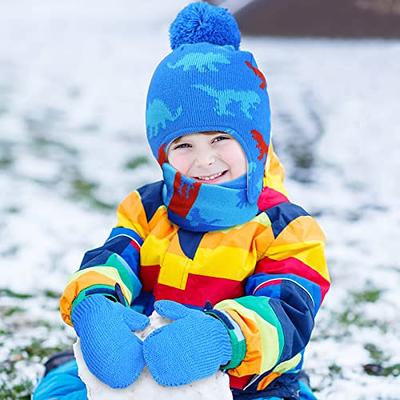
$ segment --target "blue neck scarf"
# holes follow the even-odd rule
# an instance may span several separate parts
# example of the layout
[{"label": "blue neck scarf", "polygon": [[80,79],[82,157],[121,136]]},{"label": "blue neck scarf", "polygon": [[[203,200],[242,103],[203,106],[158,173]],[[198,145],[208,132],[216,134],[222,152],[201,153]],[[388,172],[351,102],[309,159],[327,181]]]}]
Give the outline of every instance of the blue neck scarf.
[{"label": "blue neck scarf", "polygon": [[252,219],[259,212],[257,204],[249,204],[247,197],[247,189],[246,174],[234,180],[218,185],[201,183],[180,173],[168,163],[164,163],[162,166],[164,181],[164,185],[162,194],[164,203],[168,211],[168,218],[174,223],[184,229],[197,232],[203,232],[220,230],[229,228],[233,226],[242,224]]}]

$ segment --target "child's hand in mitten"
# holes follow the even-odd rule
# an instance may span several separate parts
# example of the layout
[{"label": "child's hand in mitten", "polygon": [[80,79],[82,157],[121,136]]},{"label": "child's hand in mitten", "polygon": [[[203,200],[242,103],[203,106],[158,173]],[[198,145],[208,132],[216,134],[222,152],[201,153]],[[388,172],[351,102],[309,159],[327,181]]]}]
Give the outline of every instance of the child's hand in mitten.
[{"label": "child's hand in mitten", "polygon": [[163,317],[174,320],[171,324],[162,327],[154,331],[145,339],[143,349],[146,363],[154,379],[160,384],[166,386],[176,386],[190,383],[214,374],[224,365],[230,361],[232,354],[232,348],[229,333],[221,321],[199,310],[191,309],[173,301],[163,300],[155,303],[155,310]]},{"label": "child's hand in mitten", "polygon": [[74,308],[72,315],[72,321],[77,334],[80,339],[81,350],[88,369],[99,379],[113,388],[123,388],[133,383],[139,376],[144,366],[144,361],[142,347],[142,341],[131,331],[144,329],[149,324],[149,318],[119,303],[113,302],[101,295],[94,295],[85,299]]}]

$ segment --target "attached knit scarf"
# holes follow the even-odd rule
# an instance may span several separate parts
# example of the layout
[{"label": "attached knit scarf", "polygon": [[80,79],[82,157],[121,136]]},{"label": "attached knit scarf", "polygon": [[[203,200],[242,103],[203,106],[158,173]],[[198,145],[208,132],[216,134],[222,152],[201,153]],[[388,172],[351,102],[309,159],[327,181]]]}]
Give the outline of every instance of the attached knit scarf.
[{"label": "attached knit scarf", "polygon": [[169,163],[164,163],[162,166],[164,181],[163,194],[163,201],[168,210],[168,216],[171,221],[186,230],[200,232],[212,231],[226,229],[236,225],[242,224],[252,219],[259,212],[257,203],[250,204],[247,199],[247,188],[246,175],[229,182],[219,185],[209,184],[205,184],[183,175],[174,168]]}]

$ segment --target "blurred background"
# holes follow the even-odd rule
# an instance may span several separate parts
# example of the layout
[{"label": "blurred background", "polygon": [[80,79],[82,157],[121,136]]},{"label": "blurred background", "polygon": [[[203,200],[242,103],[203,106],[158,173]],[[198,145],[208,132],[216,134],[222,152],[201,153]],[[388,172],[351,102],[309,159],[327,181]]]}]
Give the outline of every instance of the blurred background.
[{"label": "blurred background", "polygon": [[[62,323],[58,313],[58,299],[71,273],[77,269],[85,250],[101,245],[115,222],[115,207],[125,195],[139,186],[160,178],[159,168],[151,156],[145,137],[145,98],[151,74],[160,60],[169,52],[168,27],[179,10],[190,2],[182,0],[148,0],[141,2],[122,0],[0,0],[0,399],[27,399],[43,371],[42,362],[55,351],[69,348],[74,339],[73,331]],[[399,311],[400,264],[398,260],[400,177],[400,100],[400,0],[337,0],[333,2],[310,0],[213,1],[235,13],[243,33],[241,48],[251,51],[267,78],[272,108],[272,130],[276,149],[286,168],[287,184],[293,202],[300,204],[318,219],[328,236],[327,251],[333,286],[317,319],[315,331],[305,359],[312,385],[319,399],[400,399],[400,326]]]}]

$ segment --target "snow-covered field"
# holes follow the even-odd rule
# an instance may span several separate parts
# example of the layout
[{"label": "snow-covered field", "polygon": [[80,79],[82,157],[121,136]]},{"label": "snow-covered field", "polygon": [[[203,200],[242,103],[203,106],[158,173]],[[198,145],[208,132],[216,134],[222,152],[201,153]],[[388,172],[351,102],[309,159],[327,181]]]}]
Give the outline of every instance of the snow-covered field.
[{"label": "snow-covered field", "polygon": [[[102,243],[114,223],[114,208],[124,195],[138,186],[160,177],[158,168],[150,155],[144,132],[145,95],[152,71],[168,50],[167,25],[187,0],[149,0],[145,2],[93,0],[1,0],[0,6],[0,399],[28,399],[30,389],[43,371],[42,361],[55,350],[69,347],[74,339],[73,332],[64,326],[57,312],[58,298],[69,276],[79,265],[83,252]],[[302,205],[316,216],[326,231],[329,242],[327,251],[333,282],[333,287],[319,316],[306,361],[313,385],[320,399],[400,399],[400,325],[399,310],[400,264],[398,260],[400,233],[400,156],[400,41],[356,41],[244,38],[242,48],[253,52],[268,80],[273,112],[273,131],[276,148],[285,163],[292,200]]]}]

